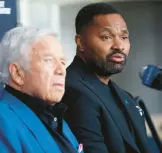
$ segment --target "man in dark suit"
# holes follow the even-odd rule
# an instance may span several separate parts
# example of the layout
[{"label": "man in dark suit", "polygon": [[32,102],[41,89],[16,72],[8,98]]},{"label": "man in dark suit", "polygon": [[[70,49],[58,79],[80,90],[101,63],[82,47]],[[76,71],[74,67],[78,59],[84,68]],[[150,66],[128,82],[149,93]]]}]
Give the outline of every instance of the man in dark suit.
[{"label": "man in dark suit", "polygon": [[77,138],[83,145],[85,153],[153,153],[149,145],[146,133],[144,122],[143,113],[131,95],[122,89],[109,78],[114,74],[120,73],[123,69],[126,63],[130,48],[129,35],[126,23],[120,13],[113,7],[105,3],[93,3],[95,4],[90,4],[82,8],[79,12],[76,18],[76,35],[75,39],[77,46],[77,54],[72,63],[67,69],[67,75],[65,93],[63,100],[68,106],[68,111],[66,115],[66,119]]}]

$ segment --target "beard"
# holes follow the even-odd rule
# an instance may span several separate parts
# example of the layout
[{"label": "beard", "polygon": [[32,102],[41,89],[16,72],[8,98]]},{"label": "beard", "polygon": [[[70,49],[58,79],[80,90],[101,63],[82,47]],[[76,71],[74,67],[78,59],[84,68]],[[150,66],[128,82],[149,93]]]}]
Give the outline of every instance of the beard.
[{"label": "beard", "polygon": [[[91,58],[87,58],[86,61],[91,70],[98,75],[101,76],[105,77],[110,76],[114,74],[120,73],[124,68],[126,64],[127,60],[127,55],[126,55],[122,52],[117,50],[113,50],[115,51],[112,51],[112,53],[108,55],[104,58],[99,56],[95,56],[94,54],[89,57]],[[119,62],[111,61],[110,59],[112,55],[116,54],[117,53],[122,54],[124,56],[124,60],[123,62]]]}]

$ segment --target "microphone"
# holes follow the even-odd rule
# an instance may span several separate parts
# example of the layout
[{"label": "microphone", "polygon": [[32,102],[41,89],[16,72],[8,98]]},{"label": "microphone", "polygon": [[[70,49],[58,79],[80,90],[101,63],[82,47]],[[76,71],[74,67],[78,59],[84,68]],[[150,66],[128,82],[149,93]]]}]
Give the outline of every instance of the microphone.
[{"label": "microphone", "polygon": [[141,79],[142,79],[142,84],[143,84],[148,87],[158,90],[162,90],[162,68],[154,65],[148,65],[144,67],[143,66],[139,74]]}]

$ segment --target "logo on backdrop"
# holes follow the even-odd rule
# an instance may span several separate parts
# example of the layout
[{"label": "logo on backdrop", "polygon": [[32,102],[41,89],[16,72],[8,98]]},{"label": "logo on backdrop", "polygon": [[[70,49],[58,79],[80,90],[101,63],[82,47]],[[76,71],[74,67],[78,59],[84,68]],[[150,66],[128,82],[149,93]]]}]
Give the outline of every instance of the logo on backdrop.
[{"label": "logo on backdrop", "polygon": [[0,1],[0,14],[9,15],[11,14],[11,8],[6,8],[5,5],[5,1]]}]

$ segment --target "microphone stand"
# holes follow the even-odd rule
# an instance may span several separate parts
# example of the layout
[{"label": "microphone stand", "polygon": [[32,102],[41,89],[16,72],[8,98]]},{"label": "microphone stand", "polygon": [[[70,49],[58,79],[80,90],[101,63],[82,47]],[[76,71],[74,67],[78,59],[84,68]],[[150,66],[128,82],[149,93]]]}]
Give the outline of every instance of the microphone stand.
[{"label": "microphone stand", "polygon": [[144,116],[151,132],[154,139],[159,149],[160,153],[162,153],[162,145],[159,137],[153,123],[148,111],[145,105],[143,100],[139,97],[138,98],[137,96],[136,101],[144,112]]}]

